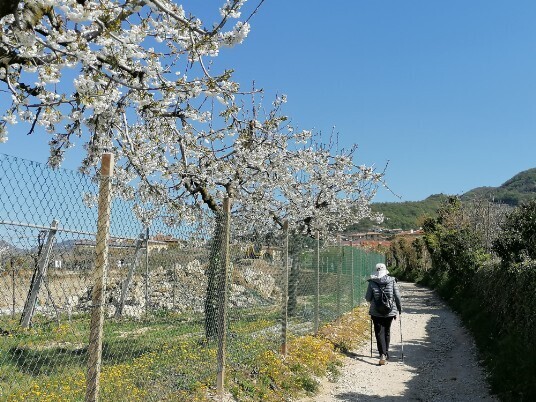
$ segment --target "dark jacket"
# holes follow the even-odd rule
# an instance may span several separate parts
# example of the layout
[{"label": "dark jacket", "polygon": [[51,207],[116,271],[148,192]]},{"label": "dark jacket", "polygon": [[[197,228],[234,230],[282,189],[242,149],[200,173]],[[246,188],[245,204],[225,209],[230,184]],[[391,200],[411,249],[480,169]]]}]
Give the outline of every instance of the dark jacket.
[{"label": "dark jacket", "polygon": [[[401,312],[401,303],[400,292],[395,278],[387,275],[380,278],[374,276],[368,279],[368,286],[365,298],[370,304],[369,313],[371,316],[384,317],[396,316],[397,312]],[[380,314],[376,309],[375,304],[373,301],[374,298],[379,298],[380,295],[379,290],[380,285],[385,286],[384,290],[387,296],[395,301],[391,312],[386,315]]]}]

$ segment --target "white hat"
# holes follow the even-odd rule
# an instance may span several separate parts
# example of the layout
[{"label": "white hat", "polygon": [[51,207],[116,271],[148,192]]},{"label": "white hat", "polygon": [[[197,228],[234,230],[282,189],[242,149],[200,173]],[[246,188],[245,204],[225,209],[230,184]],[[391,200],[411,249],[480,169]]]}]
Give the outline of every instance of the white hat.
[{"label": "white hat", "polygon": [[379,264],[376,264],[377,277],[380,278],[388,274],[389,272],[386,267],[386,265],[382,263],[377,263]]}]

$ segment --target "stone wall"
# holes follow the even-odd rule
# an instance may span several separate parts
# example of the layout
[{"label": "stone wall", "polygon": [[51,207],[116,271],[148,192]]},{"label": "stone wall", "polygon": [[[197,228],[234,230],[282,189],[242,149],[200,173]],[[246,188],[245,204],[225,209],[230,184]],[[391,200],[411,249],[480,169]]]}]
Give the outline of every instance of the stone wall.
[{"label": "stone wall", "polygon": [[[172,269],[160,267],[152,270],[149,274],[149,287],[148,298],[151,311],[159,310],[174,311],[179,313],[192,312],[198,313],[203,312],[207,283],[206,271],[207,265],[198,260],[193,260],[185,264],[175,263]],[[252,261],[235,262],[231,269],[231,279],[229,299],[230,308],[243,308],[281,303],[281,291],[278,282],[277,268],[272,264],[262,261]],[[142,317],[146,310],[145,281],[144,277],[138,273],[133,278],[123,310],[123,316],[138,318]],[[123,278],[112,278],[108,281],[106,293],[107,316],[113,316],[120,301]],[[77,301],[73,311],[89,311],[91,299],[92,286],[86,287]]]}]

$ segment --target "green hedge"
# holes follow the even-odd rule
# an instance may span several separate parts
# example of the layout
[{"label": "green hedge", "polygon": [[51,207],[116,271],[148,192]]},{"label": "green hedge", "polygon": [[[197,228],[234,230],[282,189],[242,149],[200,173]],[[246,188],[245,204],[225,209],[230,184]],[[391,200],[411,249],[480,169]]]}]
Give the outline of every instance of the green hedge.
[{"label": "green hedge", "polygon": [[499,264],[488,264],[477,271],[468,285],[461,288],[457,285],[457,280],[447,273],[439,271],[419,272],[415,270],[395,271],[395,275],[405,279],[414,278],[419,283],[435,289],[438,293],[460,316],[464,324],[472,333],[479,351],[479,356],[488,374],[488,379],[493,393],[497,395],[502,402],[527,402],[536,400],[536,262],[532,261],[511,267],[504,267]]}]

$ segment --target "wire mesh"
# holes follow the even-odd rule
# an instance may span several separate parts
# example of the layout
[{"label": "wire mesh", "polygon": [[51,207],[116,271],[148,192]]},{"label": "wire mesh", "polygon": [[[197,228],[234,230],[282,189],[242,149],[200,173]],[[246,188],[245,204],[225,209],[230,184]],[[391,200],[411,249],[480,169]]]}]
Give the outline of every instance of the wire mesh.
[{"label": "wire mesh", "polygon": [[[376,263],[383,260],[383,255],[304,236],[280,229],[261,236],[256,232],[242,233],[239,220],[228,213],[201,212],[195,221],[184,222],[173,216],[156,216],[147,224],[142,224],[133,212],[136,200],[113,199],[105,247],[97,242],[99,184],[83,175],[62,169],[52,170],[43,165],[0,154],[2,192],[0,198],[0,400],[50,400],[77,401],[87,399],[86,388],[98,384],[97,398],[104,401],[192,400],[199,395],[206,395],[224,383],[223,367],[234,376],[248,376],[258,368],[257,358],[264,352],[281,350],[286,338],[314,332],[317,328],[363,302],[367,278]],[[93,337],[100,323],[91,319],[95,311],[101,311],[103,323],[99,343]],[[97,250],[105,250],[105,267],[100,272]],[[100,282],[105,284],[101,301],[94,296]],[[91,382],[91,373],[99,373],[97,382]],[[93,349],[98,349],[98,360],[92,360]]]},{"label": "wire mesh", "polygon": [[[94,257],[83,245],[93,239],[96,226],[96,212],[84,204],[84,196],[96,193],[97,187],[86,177],[70,171],[54,171],[42,165],[0,154],[0,167],[3,173],[0,177],[0,276],[0,330],[1,334],[0,363],[0,400],[39,400],[43,393],[42,389],[53,385],[59,396],[66,386],[74,388],[78,383],[83,393],[89,323],[84,312],[84,296],[91,285],[91,273]],[[72,382],[61,383],[65,373],[72,373]]]}]

